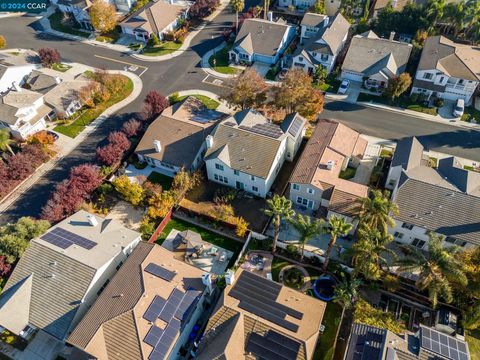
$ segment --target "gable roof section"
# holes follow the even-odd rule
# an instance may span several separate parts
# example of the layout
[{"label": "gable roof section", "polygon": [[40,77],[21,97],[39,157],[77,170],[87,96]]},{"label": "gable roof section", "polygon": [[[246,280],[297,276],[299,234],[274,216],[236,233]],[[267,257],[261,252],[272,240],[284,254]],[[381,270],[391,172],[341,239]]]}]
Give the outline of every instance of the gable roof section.
[{"label": "gable roof section", "polygon": [[306,12],[303,17],[300,25],[305,26],[318,27],[322,26],[323,23],[328,16],[324,14],[321,14]]},{"label": "gable roof section", "polygon": [[424,146],[420,143],[416,137],[409,137],[407,138],[403,138],[397,143],[393,158],[392,160],[391,167],[402,166],[403,169],[408,170],[420,165],[423,156]]},{"label": "gable roof section", "polygon": [[382,69],[386,68],[397,75],[405,70],[412,48],[410,44],[379,38],[372,32],[361,34],[353,37],[341,70],[351,71],[364,74],[367,76],[372,75]]},{"label": "gable roof section", "polygon": [[[24,309],[18,308],[19,312],[25,311],[29,305],[29,323],[43,330],[53,336],[61,340],[66,336],[79,306],[91,283],[95,274],[96,270],[57,251],[41,244],[34,240],[30,245],[21,258],[5,287],[5,291],[11,288],[29,276],[33,276],[32,281],[30,302],[23,303]],[[0,319],[0,326],[10,321],[9,316],[17,317],[16,313],[5,314],[5,318]]]},{"label": "gable roof section", "polygon": [[[32,293],[33,274],[30,274],[8,289],[3,292],[0,298],[0,322],[2,326],[16,334],[18,334],[29,324],[30,304]],[[15,313],[15,317],[11,315]]]},{"label": "gable roof section", "polygon": [[460,44],[454,42],[442,36],[428,37],[425,43],[417,70],[429,70],[436,69],[444,73],[449,76],[467,80],[480,81],[480,47]]}]

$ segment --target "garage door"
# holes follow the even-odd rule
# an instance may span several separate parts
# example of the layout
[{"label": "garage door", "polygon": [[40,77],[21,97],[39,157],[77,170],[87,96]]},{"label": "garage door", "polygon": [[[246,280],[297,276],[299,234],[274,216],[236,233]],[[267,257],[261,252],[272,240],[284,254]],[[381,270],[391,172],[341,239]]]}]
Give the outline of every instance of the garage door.
[{"label": "garage door", "polygon": [[362,82],[363,78],[363,76],[358,74],[359,73],[355,73],[347,71],[342,71],[342,78],[344,79],[348,79],[354,81]]}]

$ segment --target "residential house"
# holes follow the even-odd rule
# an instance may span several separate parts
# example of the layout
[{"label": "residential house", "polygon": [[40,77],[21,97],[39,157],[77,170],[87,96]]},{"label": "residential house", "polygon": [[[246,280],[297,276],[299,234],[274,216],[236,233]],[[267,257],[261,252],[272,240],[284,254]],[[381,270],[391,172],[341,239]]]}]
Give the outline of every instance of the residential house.
[{"label": "residential house", "polygon": [[[301,40],[303,44],[298,46],[293,56],[292,67],[301,69],[310,74],[314,73],[317,66],[322,66],[329,73],[333,70],[335,63],[347,40],[350,24],[339,12],[331,20],[327,17],[317,25],[315,20],[326,16],[307,13],[302,21],[301,30],[302,28],[302,35]],[[305,22],[312,25],[306,27]]]},{"label": "residential house", "polygon": [[15,83],[13,89],[11,89],[0,98],[0,127],[4,127],[8,128],[13,136],[18,139],[24,140],[29,136],[34,134],[39,131],[46,129],[46,121],[50,119],[54,114],[53,109],[44,103],[44,99],[42,94],[31,90],[23,89]]},{"label": "residential house", "polygon": [[7,92],[16,84],[19,86],[23,85],[25,78],[38,66],[31,64],[20,65],[14,66],[16,65],[0,64],[0,96]]},{"label": "residential house", "polygon": [[355,218],[355,208],[356,200],[368,196],[368,186],[340,178],[340,173],[349,166],[357,167],[364,154],[368,143],[359,133],[344,125],[332,120],[322,119],[318,123],[313,133],[299,159],[290,179],[289,198],[296,206],[315,211],[321,209],[320,213],[326,213],[327,217],[334,215],[343,217],[354,226],[351,232],[355,231],[358,222]]},{"label": "residential house", "polygon": [[300,43],[304,43],[305,41],[321,32],[323,32],[325,28],[328,24],[330,19],[327,15],[307,12],[304,15],[300,24]]},{"label": "residential house", "polygon": [[395,41],[392,39],[386,39],[380,38],[372,31],[367,32],[353,37],[344,61],[341,75],[342,79],[348,79],[353,81],[362,82],[366,88],[381,91],[386,88],[389,80],[405,71],[412,48],[411,44]]},{"label": "residential house", "polygon": [[374,0],[372,5],[370,9],[370,13],[372,17],[372,18],[376,19],[380,13],[382,11],[389,6],[391,6],[393,10],[398,11],[402,11],[405,6],[409,3],[414,3],[417,1],[413,0]]},{"label": "residential house", "polygon": [[287,24],[281,19],[276,22],[270,20],[256,19],[246,19],[238,32],[233,46],[229,53],[229,60],[234,63],[242,63],[252,64],[256,62],[268,65],[273,65],[277,63],[295,36],[295,28]]},{"label": "residential house", "polygon": [[387,178],[386,187],[393,190],[392,199],[399,206],[399,214],[394,216],[396,225],[391,231],[396,242],[407,244],[411,244],[421,249],[427,249],[427,243],[431,232],[445,236],[444,245],[449,246],[454,244],[466,248],[472,248],[480,245],[480,172],[466,170],[459,159],[451,156],[441,159],[431,159],[425,154],[423,145],[414,137],[409,137],[398,142]]},{"label": "residential house", "polygon": [[183,261],[204,271],[204,272],[219,275],[225,274],[228,264],[234,253],[219,246],[210,243],[203,240],[200,234],[191,230],[180,231],[173,228],[163,242],[161,246],[172,252],[174,257],[179,260]]},{"label": "residential house", "polygon": [[[0,327],[35,343],[36,356],[43,359],[54,359],[64,345],[64,341],[108,283],[110,279],[141,239],[141,234],[126,228],[117,221],[100,217],[81,210],[51,228],[44,234],[32,240],[29,246],[19,261],[7,282],[0,298]],[[44,340],[43,346],[37,343],[39,338]],[[28,346],[25,351],[30,351]]]},{"label": "residential house", "polygon": [[59,72],[55,70],[47,68],[40,68],[34,70],[26,77],[25,81],[22,86],[22,87],[26,89],[44,94],[48,93],[51,90],[63,81],[73,81],[75,77],[71,74],[64,72]]},{"label": "residential house", "polygon": [[227,279],[227,287],[221,295],[216,307],[209,320],[196,355],[198,360],[224,359],[228,360],[265,359],[287,359],[310,360],[313,356],[326,307],[326,303],[303,293],[267,279],[243,269],[239,269],[234,276]]},{"label": "residential house", "polygon": [[296,113],[288,115],[280,125],[273,124],[261,114],[251,109],[246,109],[221,122],[213,134],[207,140],[207,150],[205,158],[208,179],[237,189],[246,191],[260,197],[266,197],[285,160],[292,161],[297,153],[304,135],[306,120]]},{"label": "residential house", "polygon": [[314,0],[279,0],[278,3],[278,7],[283,8],[289,8],[293,7],[300,12],[306,11],[315,5],[316,1]]},{"label": "residential house", "polygon": [[464,99],[467,104],[471,102],[473,96],[480,82],[480,47],[455,43],[452,41],[442,36],[434,36],[426,39],[413,84],[411,93],[424,94],[426,98],[435,97],[451,100]]},{"label": "residential house", "polygon": [[68,339],[68,343],[74,346],[72,354],[79,348],[87,357],[105,360],[118,359],[152,360],[157,359],[180,359],[179,351],[187,351],[181,346],[190,341],[190,336],[200,317],[209,306],[210,296],[202,280],[203,271],[174,258],[173,254],[159,245],[142,242],[136,248],[75,329]]},{"label": "residential house", "polygon": [[182,101],[175,104],[164,110],[160,116],[152,122],[137,146],[135,153],[141,161],[145,161],[159,172],[165,175],[172,177],[183,168],[189,171],[193,171],[199,168],[207,148],[206,140],[208,136],[212,132],[219,120],[224,119],[227,115],[217,111],[207,109],[200,100],[193,97],[188,97]]},{"label": "residential house", "polygon": [[173,1],[170,2],[162,0],[150,2],[145,6],[130,15],[125,19],[119,23],[123,33],[133,35],[138,40],[143,41],[147,41],[153,34],[157,35],[160,40],[164,39],[164,34],[172,32],[178,28],[182,21],[186,19],[188,12],[188,8],[184,4],[177,4]]},{"label": "residential house", "polygon": [[470,355],[468,345],[463,339],[448,335],[431,328],[421,325],[417,333],[408,333],[402,336],[397,335],[386,329],[371,326],[360,323],[354,323],[352,327],[348,342],[348,346],[344,356],[344,360],[368,359],[369,360],[470,360]]}]

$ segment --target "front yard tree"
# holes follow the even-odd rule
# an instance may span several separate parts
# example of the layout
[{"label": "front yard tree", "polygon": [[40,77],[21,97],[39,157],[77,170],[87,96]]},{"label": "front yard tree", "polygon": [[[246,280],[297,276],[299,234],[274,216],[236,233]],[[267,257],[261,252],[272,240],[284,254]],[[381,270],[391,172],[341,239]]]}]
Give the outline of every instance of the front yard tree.
[{"label": "front yard tree", "polygon": [[60,54],[58,50],[53,48],[40,48],[38,52],[40,60],[43,66],[50,68],[55,64],[60,62],[61,58]]},{"label": "front yard tree", "polygon": [[233,11],[235,11],[236,15],[236,22],[235,26],[236,34],[238,31],[238,13],[244,10],[245,3],[244,5],[244,0],[230,0],[230,5]]},{"label": "front yard tree", "polygon": [[371,230],[378,230],[382,235],[386,236],[388,233],[388,228],[394,226],[395,222],[391,215],[397,215],[399,211],[397,206],[394,202],[390,200],[388,191],[383,192],[380,190],[373,190],[369,197],[360,199],[356,208],[357,216],[361,225]]},{"label": "front yard tree", "polygon": [[89,13],[91,20],[91,22],[96,31],[104,33],[114,30],[117,24],[117,17],[115,7],[111,4],[102,0],[94,0],[93,4],[90,8]]},{"label": "front yard tree", "polygon": [[324,221],[320,219],[311,220],[313,219],[307,215],[297,214],[297,216],[289,221],[295,229],[296,229],[300,236],[299,240],[301,248],[301,262],[304,258],[305,244],[310,241],[313,237],[322,233],[324,226]]},{"label": "front yard tree", "polygon": [[318,14],[326,14],[325,3],[325,1],[323,0],[317,0],[314,5],[310,8],[310,12],[312,12]]},{"label": "front yard tree", "polygon": [[6,40],[4,36],[0,35],[0,49],[5,48],[7,44]]},{"label": "front yard tree", "polygon": [[323,264],[323,271],[327,271],[329,260],[334,246],[338,237],[347,235],[352,228],[352,224],[346,222],[345,218],[333,216],[328,219],[327,225],[325,229],[326,233],[330,235],[330,239],[325,255],[325,260]]},{"label": "front yard tree", "polygon": [[401,249],[406,253],[406,257],[398,260],[397,263],[399,265],[398,272],[402,272],[406,271],[413,272],[418,272],[418,278],[415,284],[419,290],[427,290],[434,309],[438,302],[440,296],[448,303],[452,302],[453,298],[452,282],[464,287],[468,285],[468,279],[464,272],[462,264],[456,257],[457,253],[461,251],[460,247],[452,246],[447,248],[443,247],[443,237],[430,232],[428,246],[428,252],[425,252],[412,245],[405,246]]},{"label": "front yard tree", "polygon": [[389,80],[388,85],[385,91],[386,95],[393,101],[398,97],[404,93],[410,86],[412,82],[411,77],[409,73],[404,72],[398,76],[393,78]]},{"label": "front yard tree", "polygon": [[292,208],[292,202],[284,197],[277,194],[275,194],[273,198],[267,200],[268,208],[263,211],[268,216],[273,217],[274,231],[274,237],[272,247],[272,252],[275,253],[276,249],[277,243],[279,236],[281,220],[283,219],[287,220],[291,219],[294,215],[294,211]]},{"label": "front yard tree", "polygon": [[252,68],[249,68],[240,75],[232,80],[230,90],[224,98],[231,107],[238,107],[243,110],[249,108],[255,107],[263,103],[266,99],[266,91],[268,87],[264,79]]},{"label": "front yard tree", "polygon": [[14,141],[10,136],[10,132],[6,128],[4,129],[0,129],[0,151],[4,152],[8,151],[11,155],[14,155],[14,153],[11,147],[11,146],[14,142]]},{"label": "front yard tree", "polygon": [[155,33],[154,34],[153,32],[148,41],[148,44],[151,46],[155,46],[160,45],[160,41],[158,37]]},{"label": "front yard tree", "polygon": [[122,130],[125,134],[128,137],[132,137],[136,136],[139,132],[141,128],[141,122],[137,120],[133,119],[131,119],[123,124],[122,129]]},{"label": "front yard tree", "polygon": [[144,103],[144,110],[146,114],[148,120],[151,120],[159,115],[165,109],[170,105],[169,100],[165,97],[155,90],[150,90],[147,94]]}]

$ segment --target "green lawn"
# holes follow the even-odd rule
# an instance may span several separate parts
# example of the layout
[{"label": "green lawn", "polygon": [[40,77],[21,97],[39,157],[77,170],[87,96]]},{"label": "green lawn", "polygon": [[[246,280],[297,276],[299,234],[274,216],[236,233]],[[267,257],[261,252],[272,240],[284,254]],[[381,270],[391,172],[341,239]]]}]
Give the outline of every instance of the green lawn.
[{"label": "green lawn", "polygon": [[480,360],[480,329],[476,329],[478,330],[466,331],[466,341],[467,341],[470,352],[471,358],[473,360]]},{"label": "green lawn", "polygon": [[356,172],[356,169],[348,167],[346,169],[341,171],[339,175],[340,178],[343,179],[348,180],[354,177]]},{"label": "green lawn", "polygon": [[[217,52],[209,58],[209,65],[216,71],[225,74],[232,74],[232,75],[237,73],[237,69],[234,68],[229,66],[228,53],[231,47],[227,46]],[[215,59],[215,64],[214,62]]]},{"label": "green lawn", "polygon": [[90,36],[90,33],[85,31],[77,30],[70,25],[63,22],[64,16],[63,14],[59,12],[54,12],[49,18],[50,24],[52,28],[54,30],[74,35],[87,38]]},{"label": "green lawn", "polygon": [[171,53],[177,50],[181,47],[182,44],[180,43],[170,41],[168,42],[163,42],[162,44],[152,47],[148,47],[144,49],[143,54],[147,56],[157,56],[166,55]]},{"label": "green lawn", "polygon": [[65,64],[60,63],[56,63],[52,65],[52,69],[61,72],[65,72],[73,67],[70,66]]},{"label": "green lawn", "polygon": [[272,263],[271,271],[273,280],[278,282],[279,280],[279,274],[282,268],[288,265],[291,265],[291,263],[285,260],[281,259],[277,257],[274,257]]},{"label": "green lawn", "polygon": [[377,96],[369,94],[364,93],[360,93],[357,101],[373,102],[407,109],[428,114],[435,116],[439,113],[437,107],[429,108],[422,105],[413,103],[407,95],[402,96],[396,99],[393,102],[386,98],[382,96]]},{"label": "green lawn", "polygon": [[108,108],[126,98],[133,90],[133,83],[129,77],[128,82],[123,91],[117,93],[112,95],[107,101],[99,104],[95,107],[90,109],[82,110],[80,116],[73,121],[73,123],[66,125],[59,125],[54,128],[54,130],[72,138],[74,138],[80,133],[84,130],[84,128],[92,122],[99,116]]},{"label": "green lawn", "polygon": [[163,190],[169,190],[171,187],[173,180],[172,178],[154,171],[147,178],[150,182],[154,183],[159,184],[161,185]]},{"label": "green lawn", "polygon": [[179,97],[178,96],[178,101],[182,101],[183,100],[189,96],[192,96],[196,98],[202,102],[208,109],[213,110],[217,109],[220,104],[219,102],[206,96],[198,94],[193,94],[195,95],[187,95]]},{"label": "green lawn", "polygon": [[475,120],[478,124],[480,121],[480,111],[474,108],[473,105],[469,107],[466,107],[464,113],[461,118],[462,121],[466,121],[470,122],[473,120]]},{"label": "green lawn", "polygon": [[338,328],[340,324],[342,310],[341,306],[332,302],[328,302],[322,323],[325,327],[323,334],[320,334],[313,357],[313,360],[332,360],[334,353],[335,339]]},{"label": "green lawn", "polygon": [[168,223],[157,239],[156,243],[161,245],[165,239],[172,229],[183,231],[189,229],[196,232],[200,234],[203,240],[210,243],[231,251],[234,253],[231,262],[233,263],[228,265],[232,266],[239,253],[243,245],[243,244],[237,241],[221,236],[209,231],[184,221],[172,218]]}]

